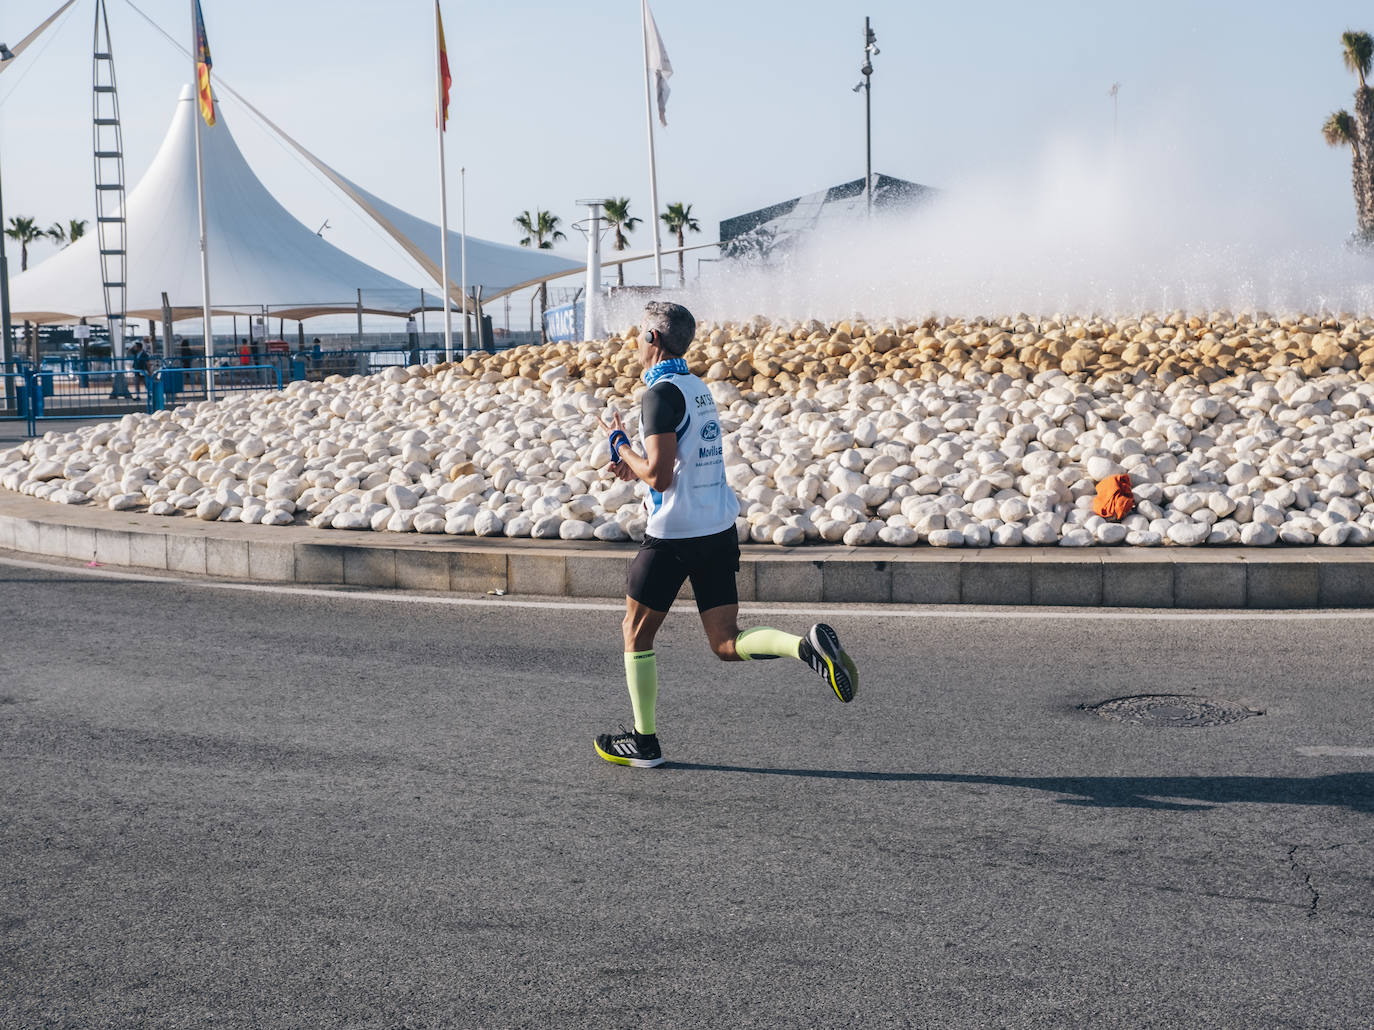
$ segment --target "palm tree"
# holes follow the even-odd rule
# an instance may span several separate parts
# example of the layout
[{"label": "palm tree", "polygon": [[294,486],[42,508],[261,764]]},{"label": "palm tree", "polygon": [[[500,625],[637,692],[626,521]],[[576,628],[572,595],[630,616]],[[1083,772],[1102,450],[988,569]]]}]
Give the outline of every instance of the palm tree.
[{"label": "palm tree", "polygon": [[[1360,156],[1369,155],[1374,144],[1374,91],[1366,84],[1374,58],[1374,38],[1368,33],[1348,30],[1341,35],[1344,65],[1356,75],[1359,82],[1355,97],[1355,126]],[[1374,211],[1374,172],[1367,161],[1362,161],[1363,169],[1361,188],[1364,209],[1367,215]],[[1367,235],[1370,227],[1361,223],[1361,235]]]},{"label": "palm tree", "polygon": [[[527,209],[514,219],[514,223],[526,234],[519,242],[521,246],[534,246],[538,249],[552,249],[555,242],[566,238],[565,234],[558,229],[561,219],[547,211],[537,209],[533,218]],[[547,282],[541,282],[539,290],[541,314],[541,338],[545,339],[544,319],[547,309]]]},{"label": "palm tree", "polygon": [[[603,213],[607,224],[615,229],[614,248],[617,252],[623,251],[628,245],[625,233],[633,232],[643,219],[630,216],[628,212],[629,198],[607,198],[603,203]],[[618,268],[618,285],[624,287],[624,263],[619,263]]]},{"label": "palm tree", "polygon": [[1366,235],[1371,229],[1364,187],[1365,177],[1363,153],[1360,146],[1355,121],[1347,110],[1341,109],[1331,114],[1321,128],[1322,134],[1327,144],[1333,147],[1350,146],[1352,150],[1352,180],[1357,212],[1357,223],[1361,237]]},{"label": "palm tree", "polygon": [[1358,76],[1359,87],[1362,91],[1367,88],[1366,78],[1371,69],[1371,63],[1374,59],[1374,38],[1367,33],[1348,30],[1341,35],[1344,65]]},{"label": "palm tree", "polygon": [[21,247],[21,272],[27,269],[28,246],[47,235],[45,231],[38,228],[35,220],[30,217],[12,216],[9,227],[4,229],[5,235],[19,243]]},{"label": "palm tree", "polygon": [[48,237],[60,244],[65,244],[67,241],[67,229],[59,223],[55,223],[41,234]]},{"label": "palm tree", "polygon": [[74,243],[84,235],[87,224],[87,220],[83,219],[69,219],[67,233],[67,237],[68,243]]},{"label": "palm tree", "polygon": [[667,211],[660,216],[670,232],[675,232],[679,250],[678,254],[679,270],[679,285],[685,285],[685,255],[681,248],[685,247],[684,231],[700,232],[699,225],[691,216],[691,204],[675,203],[669,205]]}]

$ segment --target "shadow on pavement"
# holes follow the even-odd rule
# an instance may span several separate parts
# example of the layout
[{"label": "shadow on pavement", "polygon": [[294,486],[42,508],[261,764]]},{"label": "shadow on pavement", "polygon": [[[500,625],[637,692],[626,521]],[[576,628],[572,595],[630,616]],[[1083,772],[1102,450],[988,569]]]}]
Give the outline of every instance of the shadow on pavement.
[{"label": "shadow on pavement", "polygon": [[1309,777],[1204,776],[1196,777],[1021,777],[965,774],[911,773],[757,767],[687,762],[667,762],[665,768],[673,770],[788,776],[824,779],[911,783],[941,783],[1006,786],[1065,795],[1058,803],[1102,808],[1139,808],[1178,811],[1204,811],[1223,803],[1293,804],[1344,807],[1357,812],[1374,813],[1374,773],[1358,772]]}]

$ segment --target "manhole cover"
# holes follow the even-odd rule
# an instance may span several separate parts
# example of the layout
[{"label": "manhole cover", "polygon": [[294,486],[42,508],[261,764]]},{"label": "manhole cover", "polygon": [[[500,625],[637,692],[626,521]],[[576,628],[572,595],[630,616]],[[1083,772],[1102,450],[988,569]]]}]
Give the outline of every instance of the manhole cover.
[{"label": "manhole cover", "polygon": [[1264,713],[1227,700],[1177,695],[1141,695],[1114,699],[1094,705],[1083,705],[1083,709],[1109,721],[1121,723],[1170,727],[1212,727],[1235,722]]}]

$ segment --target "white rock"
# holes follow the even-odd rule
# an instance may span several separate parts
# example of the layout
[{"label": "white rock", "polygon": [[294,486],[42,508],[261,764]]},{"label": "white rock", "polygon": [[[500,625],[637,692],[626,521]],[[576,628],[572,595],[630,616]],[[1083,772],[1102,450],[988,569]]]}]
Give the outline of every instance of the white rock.
[{"label": "white rock", "polygon": [[413,490],[401,485],[393,484],[386,488],[386,502],[391,508],[401,511],[415,508],[419,502],[419,495]]},{"label": "white rock", "polygon": [[143,505],[145,499],[141,493],[120,493],[110,498],[107,505],[110,510],[115,511],[131,510]]},{"label": "white rock", "polygon": [[1232,520],[1224,520],[1212,526],[1205,542],[1209,545],[1233,545],[1241,542],[1241,527]]},{"label": "white rock", "polygon": [[624,542],[630,538],[622,527],[616,521],[608,521],[592,530],[592,534],[596,539],[607,542]]},{"label": "white rock", "polygon": [[559,537],[564,540],[589,540],[594,538],[594,533],[590,523],[579,520],[565,520],[561,525],[559,531]]},{"label": "white rock", "polygon": [[200,501],[195,510],[195,516],[202,521],[216,521],[226,506],[215,497],[209,497]]},{"label": "white rock", "polygon": [[500,536],[504,529],[504,524],[494,511],[487,510],[481,510],[474,519],[473,533],[480,537]]},{"label": "white rock", "polygon": [[980,548],[991,546],[991,530],[986,526],[980,523],[973,523],[960,531],[964,538],[964,546]]},{"label": "white rock", "polygon": [[[518,510],[510,514],[509,519],[496,512],[498,521],[503,523],[501,533],[510,538],[526,538],[530,536],[535,524],[534,516]],[[473,530],[477,530],[477,522],[475,521]]]},{"label": "white rock", "polygon": [[1113,475],[1121,474],[1126,471],[1122,465],[1108,458],[1102,457],[1092,457],[1087,460],[1085,466],[1088,477],[1096,483]]},{"label": "white rock", "polygon": [[62,463],[54,460],[38,461],[30,471],[27,478],[31,482],[43,482],[64,477],[64,469]]},{"label": "white rock", "polygon": [[843,543],[849,546],[868,546],[875,542],[878,534],[884,524],[878,521],[868,521],[854,524],[847,529],[842,537]]},{"label": "white rock", "polygon": [[535,520],[531,527],[529,535],[536,539],[559,539],[561,528],[565,521],[560,514],[555,513],[543,516]]},{"label": "white rock", "polygon": [[886,525],[878,532],[878,537],[881,542],[894,546],[903,547],[911,546],[919,542],[920,536],[913,528]]},{"label": "white rock", "polygon": [[331,528],[342,530],[367,530],[371,528],[370,521],[358,512],[342,512],[335,515],[330,522]]},{"label": "white rock", "polygon": [[474,523],[476,512],[461,513],[448,516],[445,522],[444,531],[446,535],[471,535],[474,530]]},{"label": "white rock", "polygon": [[1196,546],[1205,542],[1211,530],[1209,525],[1199,522],[1185,521],[1170,524],[1166,536],[1169,542],[1178,546]]},{"label": "white rock", "polygon": [[1023,538],[1023,529],[1018,523],[1004,523],[992,532],[992,543],[998,546],[1021,546]]},{"label": "white rock", "polygon": [[945,529],[938,529],[929,533],[928,542],[932,547],[963,547],[965,542],[963,534],[959,530]]},{"label": "white rock", "polygon": [[430,511],[421,511],[416,514],[413,521],[413,530],[419,533],[430,534],[437,534],[445,532],[446,522],[444,515]]},{"label": "white rock", "polygon": [[1278,528],[1279,539],[1286,544],[1305,546],[1313,544],[1316,539],[1315,534],[1304,528],[1290,523],[1286,523]]},{"label": "white rock", "polygon": [[1035,519],[1023,530],[1023,540],[1025,544],[1033,546],[1049,546],[1057,544],[1059,539],[1059,532],[1052,523]]},{"label": "white rock", "polygon": [[1250,522],[1240,527],[1240,542],[1247,546],[1267,546],[1276,543],[1278,539],[1278,531],[1272,524],[1261,522]]},{"label": "white rock", "polygon": [[1124,543],[1128,534],[1128,530],[1124,525],[1103,520],[1095,529],[1091,530],[1097,543],[1102,545],[1113,546]]},{"label": "white rock", "polygon": [[1064,531],[1058,542],[1058,546],[1065,547],[1090,547],[1096,543],[1093,533],[1085,528],[1077,527]]}]

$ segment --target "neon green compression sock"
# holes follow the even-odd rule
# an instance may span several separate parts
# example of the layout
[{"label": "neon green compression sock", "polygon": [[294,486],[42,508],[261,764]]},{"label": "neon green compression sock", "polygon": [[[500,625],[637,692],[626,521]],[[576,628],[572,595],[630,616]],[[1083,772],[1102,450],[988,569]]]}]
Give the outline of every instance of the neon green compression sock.
[{"label": "neon green compression sock", "polygon": [[656,734],[655,712],[657,689],[656,658],[654,650],[636,652],[625,652],[624,657],[627,682],[632,704],[636,732],[643,734]]},{"label": "neon green compression sock", "polygon": [[768,627],[753,627],[741,632],[735,639],[736,652],[742,659],[751,660],[785,657],[798,659],[801,637]]}]

